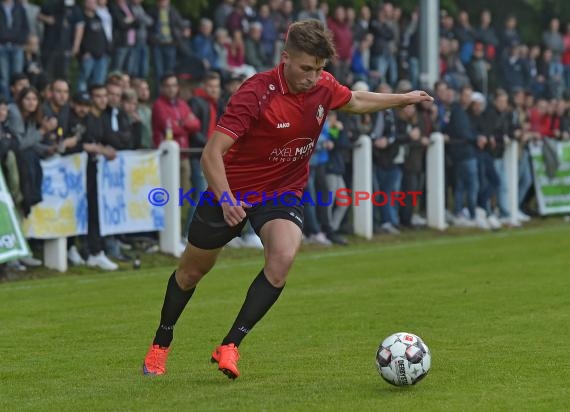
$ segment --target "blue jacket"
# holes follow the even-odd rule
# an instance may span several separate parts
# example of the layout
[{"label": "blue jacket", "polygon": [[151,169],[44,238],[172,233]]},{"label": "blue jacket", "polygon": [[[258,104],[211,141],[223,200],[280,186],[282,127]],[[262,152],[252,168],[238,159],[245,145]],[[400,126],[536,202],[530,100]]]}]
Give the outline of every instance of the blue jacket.
[{"label": "blue jacket", "polygon": [[344,175],[345,171],[345,152],[349,149],[351,145],[346,133],[345,129],[341,130],[335,129],[329,129],[329,137],[334,143],[334,148],[329,153],[329,161],[327,164],[327,168],[326,172],[329,174],[340,175]]},{"label": "blue jacket", "polygon": [[443,132],[450,136],[450,142],[447,148],[453,160],[458,161],[467,160],[476,157],[476,143],[477,135],[470,118],[465,109],[457,102],[454,102],[451,107],[451,114],[449,123]]},{"label": "blue jacket", "polygon": [[218,56],[216,51],[214,47],[214,42],[212,38],[206,38],[203,34],[199,33],[192,38],[192,49],[195,55],[201,59],[207,60],[212,68],[219,69],[217,65]]},{"label": "blue jacket", "polygon": [[329,133],[329,127],[328,120],[325,120],[321,133],[316,143],[316,146],[309,162],[310,166],[316,166],[320,165],[325,164],[329,161],[329,151],[324,148],[324,142],[330,140]]}]

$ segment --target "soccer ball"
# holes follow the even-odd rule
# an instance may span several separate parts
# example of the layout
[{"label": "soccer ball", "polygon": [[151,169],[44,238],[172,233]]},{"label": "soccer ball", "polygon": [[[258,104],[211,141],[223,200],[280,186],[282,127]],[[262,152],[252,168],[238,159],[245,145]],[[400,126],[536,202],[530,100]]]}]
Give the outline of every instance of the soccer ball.
[{"label": "soccer ball", "polygon": [[417,336],[413,334],[405,332],[400,332],[387,337],[381,344],[378,349],[376,355],[376,363],[378,371],[384,380],[393,385],[398,386],[404,386],[415,385],[427,375],[430,369],[431,363],[431,356],[430,351],[426,344]]}]

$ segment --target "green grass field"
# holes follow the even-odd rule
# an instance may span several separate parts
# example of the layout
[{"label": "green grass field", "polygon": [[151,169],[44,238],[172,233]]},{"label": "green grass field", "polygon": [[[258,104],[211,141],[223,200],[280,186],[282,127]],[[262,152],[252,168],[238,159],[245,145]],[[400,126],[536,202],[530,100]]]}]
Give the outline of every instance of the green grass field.
[{"label": "green grass field", "polygon": [[[140,365],[156,328],[166,282],[175,260],[147,257],[142,270],[104,273],[83,270],[75,274],[0,284],[0,411],[27,410],[119,411],[166,410],[218,410],[451,411],[561,411],[570,409],[570,362],[567,350],[570,339],[570,226],[558,220],[528,228],[490,233],[410,234],[397,241],[356,242],[347,248],[306,248],[299,256],[280,300],[242,343],[240,367],[243,376],[231,382],[209,362],[210,354],[232,323],[250,283],[263,264],[260,251],[225,251],[216,269],[204,279],[179,322],[166,376],[155,378],[143,377]],[[424,381],[412,388],[395,388],[382,381],[375,368],[374,357],[378,343],[389,334],[405,330],[420,335],[432,351],[432,370]]]}]

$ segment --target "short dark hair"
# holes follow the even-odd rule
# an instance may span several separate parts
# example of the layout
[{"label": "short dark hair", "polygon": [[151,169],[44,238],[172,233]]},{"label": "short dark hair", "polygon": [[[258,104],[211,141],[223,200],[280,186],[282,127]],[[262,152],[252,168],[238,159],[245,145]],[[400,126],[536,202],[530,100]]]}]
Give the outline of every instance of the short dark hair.
[{"label": "short dark hair", "polygon": [[205,76],[204,78],[204,82],[207,82],[211,80],[221,80],[221,77],[219,73],[215,71],[208,71]]},{"label": "short dark hair", "polygon": [[89,88],[89,95],[92,96],[94,91],[96,90],[105,89],[106,91],[106,86],[102,84],[92,84]]},{"label": "short dark hair", "polygon": [[336,52],[331,32],[327,30],[320,20],[311,19],[296,22],[291,24],[288,31],[284,48],[287,52],[304,52],[309,55],[322,59],[331,59],[336,56]]},{"label": "short dark hair", "polygon": [[69,88],[69,84],[68,80],[67,80],[63,78],[55,78],[49,83],[50,89],[51,90],[53,90],[54,87],[57,82],[62,82],[66,84]]},{"label": "short dark hair", "polygon": [[164,85],[168,79],[173,78],[173,77],[177,79],[177,77],[175,73],[173,72],[165,72],[160,78],[160,85]]},{"label": "short dark hair", "polygon": [[495,100],[500,97],[506,96],[509,97],[509,96],[506,90],[501,88],[497,88],[495,92],[495,97],[494,95]]},{"label": "short dark hair", "polygon": [[11,76],[10,85],[10,86],[14,86],[18,81],[23,80],[28,80],[29,82],[29,78],[27,74],[20,72],[21,73],[16,73]]}]

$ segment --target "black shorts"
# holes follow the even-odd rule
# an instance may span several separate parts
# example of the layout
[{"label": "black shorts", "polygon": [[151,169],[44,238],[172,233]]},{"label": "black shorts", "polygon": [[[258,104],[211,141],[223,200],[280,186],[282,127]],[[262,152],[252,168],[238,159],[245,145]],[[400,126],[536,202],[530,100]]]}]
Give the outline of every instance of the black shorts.
[{"label": "black shorts", "polygon": [[224,219],[222,207],[217,202],[200,201],[196,208],[189,228],[188,239],[189,243],[196,247],[203,249],[216,249],[224,246],[234,238],[240,235],[248,219],[255,232],[259,235],[262,227],[266,222],[277,219],[284,219],[294,222],[303,230],[304,215],[300,197],[292,195],[285,195],[275,199],[246,209],[246,218],[236,226],[232,227],[227,224]]}]

